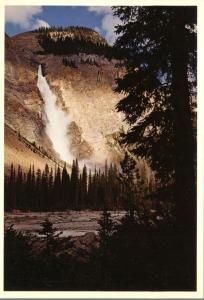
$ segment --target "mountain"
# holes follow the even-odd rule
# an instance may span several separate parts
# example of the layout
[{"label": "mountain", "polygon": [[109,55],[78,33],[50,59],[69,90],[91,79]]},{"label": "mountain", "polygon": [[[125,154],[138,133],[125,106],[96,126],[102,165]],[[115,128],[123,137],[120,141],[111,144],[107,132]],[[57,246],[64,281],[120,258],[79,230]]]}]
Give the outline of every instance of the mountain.
[{"label": "mountain", "polygon": [[[5,172],[9,168],[11,163],[20,164],[24,169],[28,169],[33,162],[37,168],[42,168],[44,163],[54,166],[57,162],[61,167],[64,162],[60,159],[60,155],[54,150],[52,142],[46,131],[46,124],[45,103],[37,86],[38,66],[42,65],[43,73],[51,90],[56,96],[58,108],[65,112],[71,121],[67,130],[67,138],[70,144],[70,151],[74,157],[91,165],[104,165],[105,160],[118,163],[121,158],[121,150],[116,139],[123,124],[123,116],[115,111],[115,106],[122,96],[114,93],[115,78],[123,75],[125,70],[118,66],[118,61],[107,57],[107,52],[110,47],[105,40],[95,30],[77,27],[64,28],[27,32],[11,37],[5,36]],[[52,48],[48,50],[42,42],[42,36],[44,42],[51,41],[55,46],[55,54]],[[66,42],[67,53],[59,54],[60,49],[59,45]]]}]

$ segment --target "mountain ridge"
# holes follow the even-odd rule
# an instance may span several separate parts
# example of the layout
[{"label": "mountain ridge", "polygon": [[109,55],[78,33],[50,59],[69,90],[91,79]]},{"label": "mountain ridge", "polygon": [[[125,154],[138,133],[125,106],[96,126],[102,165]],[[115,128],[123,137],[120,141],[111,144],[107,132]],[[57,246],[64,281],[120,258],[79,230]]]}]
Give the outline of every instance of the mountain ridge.
[{"label": "mountain ridge", "polygon": [[58,38],[65,38],[68,36],[72,38],[73,39],[77,38],[78,39],[85,39],[90,40],[95,43],[99,45],[102,44],[107,45],[108,43],[106,39],[102,36],[95,30],[91,28],[79,26],[59,27],[53,26],[51,27],[42,27],[36,30],[32,31],[33,32],[37,33],[50,34],[51,37],[56,40]]}]

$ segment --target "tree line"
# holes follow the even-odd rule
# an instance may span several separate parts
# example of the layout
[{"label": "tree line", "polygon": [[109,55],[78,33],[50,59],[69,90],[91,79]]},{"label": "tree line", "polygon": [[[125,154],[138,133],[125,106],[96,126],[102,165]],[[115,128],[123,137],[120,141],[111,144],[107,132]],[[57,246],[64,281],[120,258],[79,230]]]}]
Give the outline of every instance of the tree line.
[{"label": "tree line", "polygon": [[[39,30],[38,40],[40,45],[43,49],[45,54],[51,53],[56,55],[60,55],[84,53],[90,54],[107,55],[111,48],[103,38],[98,35],[93,37],[94,31],[87,28],[74,27],[70,27],[61,29],[59,28],[43,29]],[[59,34],[53,37],[51,33],[55,31],[60,32],[64,32],[68,31],[71,35],[66,35],[64,36]]]},{"label": "tree line", "polygon": [[[126,51],[117,47],[109,45],[104,38],[99,35],[98,33],[91,29],[82,27],[76,27],[69,27],[61,28],[63,27],[40,28],[34,32],[38,32],[38,41],[43,50],[40,54],[68,55],[75,54],[83,53],[90,54],[94,54],[104,56],[109,59],[115,58],[116,59],[120,59],[124,58]],[[64,32],[68,32],[70,34],[65,35]]]},{"label": "tree line", "polygon": [[[16,169],[12,163],[9,175],[5,175],[5,210],[8,211],[15,209],[26,211],[50,211],[72,209],[76,210],[85,209],[89,209],[100,210],[106,207],[109,209],[122,209],[127,195],[127,188],[124,183],[125,182],[115,164],[105,164],[103,171],[95,168],[94,172],[89,169],[89,173],[85,164],[81,172],[77,160],[74,160],[72,165],[71,174],[68,173],[66,163],[62,169],[56,166],[54,170],[46,164],[44,170],[37,169],[36,172],[34,165],[30,167],[27,173],[23,172],[20,166]],[[143,196],[148,193],[148,185],[144,179],[140,185],[140,191]],[[134,194],[136,194],[136,186],[134,183],[135,189]],[[139,179],[138,169],[136,175]]]},{"label": "tree line", "polygon": [[93,35],[94,34],[98,36],[98,39],[100,39],[101,43],[107,43],[105,39],[99,35],[99,33],[93,29],[82,26],[57,26],[43,27],[43,26],[39,28],[33,31],[33,32],[38,33],[43,33],[58,32],[62,33],[64,32],[68,32],[73,35],[78,37],[78,38],[82,36],[82,35],[88,37],[86,38],[91,38]]},{"label": "tree line", "polygon": [[[76,64],[75,60],[73,60],[68,57],[63,57],[62,61],[63,65],[72,67],[73,68],[77,68],[77,64]],[[88,64],[93,66],[93,65],[98,67],[100,66],[99,63],[98,63],[94,60],[89,59],[91,58],[86,59],[86,60],[81,58],[80,60],[80,64]]]}]

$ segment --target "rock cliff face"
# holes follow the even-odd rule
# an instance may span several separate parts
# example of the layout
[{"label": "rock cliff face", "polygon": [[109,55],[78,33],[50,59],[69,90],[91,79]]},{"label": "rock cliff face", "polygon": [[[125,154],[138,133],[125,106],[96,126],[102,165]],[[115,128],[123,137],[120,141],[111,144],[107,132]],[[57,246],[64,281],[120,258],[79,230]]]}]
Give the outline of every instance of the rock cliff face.
[{"label": "rock cliff face", "polygon": [[44,105],[43,100],[37,86],[37,72],[39,64],[42,64],[44,73],[52,91],[56,94],[58,106],[69,114],[71,121],[68,131],[67,137],[71,142],[71,151],[75,157],[92,165],[103,165],[105,160],[118,162],[122,153],[114,138],[118,133],[122,125],[123,116],[115,111],[115,106],[121,97],[113,91],[115,84],[115,78],[120,76],[125,71],[120,68],[116,67],[115,61],[110,61],[102,56],[82,53],[66,56],[66,60],[70,61],[70,64],[64,64],[62,56],[47,54],[39,54],[43,51],[38,42],[38,33],[34,32],[28,32],[12,37],[5,36],[5,46],[6,50],[5,63],[5,122],[6,126],[5,135],[5,169],[9,167],[12,161],[16,164],[20,164],[24,168],[28,168],[32,160],[32,155],[27,152],[25,160],[18,157],[26,145],[23,139],[18,139],[18,143],[11,142],[11,134],[25,138],[27,141],[36,147],[35,156],[35,166],[41,168],[43,156],[39,154],[37,150],[40,149],[49,157],[48,163],[53,164],[55,161],[61,165],[64,163],[59,160],[59,154],[54,151],[51,141],[47,135],[45,129],[45,124],[46,120],[44,112]]}]

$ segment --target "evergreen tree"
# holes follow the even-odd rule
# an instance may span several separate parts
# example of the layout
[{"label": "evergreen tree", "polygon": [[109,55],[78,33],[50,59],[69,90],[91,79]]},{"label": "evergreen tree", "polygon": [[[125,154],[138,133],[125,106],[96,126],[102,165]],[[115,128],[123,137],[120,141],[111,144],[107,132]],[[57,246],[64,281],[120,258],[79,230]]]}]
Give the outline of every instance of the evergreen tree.
[{"label": "evergreen tree", "polygon": [[95,169],[92,181],[92,197],[91,202],[92,200],[92,209],[97,209],[98,203],[97,204],[98,196],[98,184],[97,171],[95,166]]},{"label": "evergreen tree", "polygon": [[15,208],[16,204],[16,173],[15,168],[12,162],[11,166],[9,180],[9,199],[8,203],[9,203],[8,205],[10,209],[11,209]]},{"label": "evergreen tree", "polygon": [[84,165],[82,173],[81,186],[82,186],[81,191],[82,189],[81,203],[81,207],[84,208],[86,207],[87,203],[86,204],[87,200],[87,170],[86,165]]},{"label": "evergreen tree", "polygon": [[35,192],[36,196],[36,208],[39,212],[42,208],[42,189],[41,174],[41,170],[39,169],[37,169],[36,174],[36,194]]},{"label": "evergreen tree", "polygon": [[73,208],[77,208],[78,206],[78,201],[79,193],[78,195],[79,179],[79,172],[78,161],[73,160],[72,170],[71,173],[70,192],[71,196],[71,200]]},{"label": "evergreen tree", "polygon": [[56,239],[61,233],[62,232],[57,233],[57,231],[53,226],[53,224],[49,219],[45,219],[41,224],[42,229],[38,232],[41,234],[46,236],[46,246],[45,253],[46,255],[50,255],[54,249],[54,248],[56,244]]},{"label": "evergreen tree", "polygon": [[49,190],[52,191],[53,187],[53,182],[54,184],[53,177],[53,170],[51,167],[49,174],[49,185],[48,183],[49,187]]},{"label": "evergreen tree", "polygon": [[9,211],[10,207],[9,209],[9,176],[5,174],[4,177],[4,207],[5,211]]},{"label": "evergreen tree", "polygon": [[91,170],[89,170],[88,183],[88,191],[87,196],[88,208],[91,208],[92,204],[92,199],[93,195],[92,191],[93,193],[92,182],[92,174]]},{"label": "evergreen tree", "polygon": [[62,209],[66,209],[67,208],[69,204],[69,199],[70,201],[69,197],[70,181],[69,175],[67,171],[66,164],[65,162],[65,164],[62,171],[62,194],[61,192],[62,198]]},{"label": "evergreen tree", "polygon": [[31,165],[27,173],[26,178],[25,188],[26,198],[25,209],[27,210],[32,209],[32,203],[33,205],[32,201],[33,193],[32,176],[32,174]]},{"label": "evergreen tree", "polygon": [[101,215],[101,219],[98,222],[100,226],[99,231],[99,241],[100,245],[98,251],[99,260],[98,267],[98,271],[101,278],[99,279],[102,283],[102,286],[104,290],[111,288],[111,278],[110,267],[112,263],[111,241],[114,231],[114,224],[111,218],[111,216],[110,212],[108,212],[106,207],[104,205],[103,211]]},{"label": "evergreen tree", "polygon": [[162,179],[163,184],[174,184],[174,198],[176,202],[176,210],[177,222],[188,228],[195,228],[195,214],[196,210],[195,197],[195,167],[194,162],[196,154],[192,128],[192,108],[191,104],[195,95],[196,73],[196,7],[125,7],[114,7],[114,14],[120,18],[122,24],[117,27],[117,33],[120,34],[116,42],[116,46],[126,50],[125,64],[127,72],[123,78],[118,80],[117,91],[127,95],[117,104],[117,110],[125,113],[126,120],[132,128],[123,137],[123,142],[131,145],[133,153],[138,156],[145,157],[149,162],[153,170],[157,170],[157,176]]},{"label": "evergreen tree", "polygon": [[100,228],[99,231],[100,245],[102,248],[104,252],[106,252],[109,245],[110,240],[112,235],[114,231],[114,224],[111,218],[111,216],[110,212],[107,211],[106,207],[104,207],[101,217],[101,218],[99,221]]},{"label": "evergreen tree", "polygon": [[[110,169],[108,168],[108,164],[106,159],[105,164],[104,174],[105,176],[105,180],[104,184],[105,183],[104,187],[105,191],[104,191],[105,193],[104,206],[108,208],[112,207],[111,206],[111,192],[112,186],[110,186]],[[110,168],[112,167],[111,165]]]},{"label": "evergreen tree", "polygon": [[33,284],[32,279],[32,268],[33,262],[32,245],[32,241],[29,235],[26,235],[21,232],[18,232],[13,229],[13,225],[5,230],[4,239],[4,289],[13,291],[17,289],[23,290],[25,287],[25,281],[27,286],[27,287],[31,289]]},{"label": "evergreen tree", "polygon": [[24,191],[23,176],[22,171],[20,166],[18,166],[18,169],[16,183],[16,208],[19,209],[23,209],[24,201]]},{"label": "evergreen tree", "polygon": [[32,210],[36,210],[37,203],[36,200],[36,189],[35,182],[36,184],[35,180],[36,182],[35,173],[35,169],[33,164],[32,168],[31,179],[31,186],[32,194],[31,201],[32,205],[31,203],[31,208]]},{"label": "evergreen tree", "polygon": [[49,168],[48,164],[46,164],[43,173],[42,171],[41,188],[41,204],[42,210],[46,210],[45,211],[51,206],[49,195]]},{"label": "evergreen tree", "polygon": [[62,209],[62,192],[61,185],[62,187],[61,180],[61,171],[59,167],[59,165],[55,171],[55,176],[53,190],[53,199],[52,197],[53,202],[51,204],[52,209]]},{"label": "evergreen tree", "polygon": [[120,178],[123,190],[123,205],[130,215],[133,215],[135,210],[138,206],[138,201],[136,191],[136,170],[135,172],[136,162],[126,151],[123,161],[121,161],[121,165],[122,173],[120,174]]},{"label": "evergreen tree", "polygon": [[99,180],[97,191],[97,208],[101,210],[103,210],[104,207],[106,207],[106,209],[110,209],[110,201],[108,201],[109,199],[110,194],[109,194],[106,192],[110,189],[107,188],[108,184],[107,180],[106,182],[106,177],[104,172],[102,172],[102,175],[99,171],[99,176],[98,180]]}]

